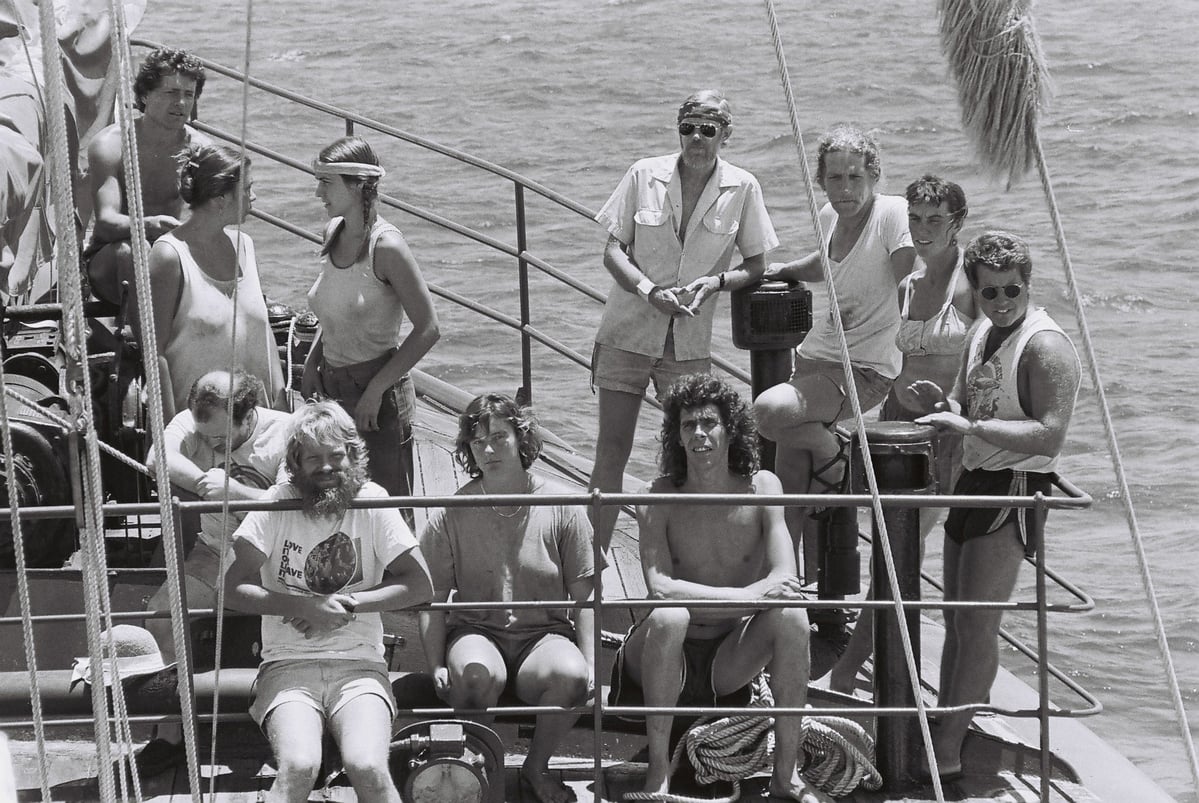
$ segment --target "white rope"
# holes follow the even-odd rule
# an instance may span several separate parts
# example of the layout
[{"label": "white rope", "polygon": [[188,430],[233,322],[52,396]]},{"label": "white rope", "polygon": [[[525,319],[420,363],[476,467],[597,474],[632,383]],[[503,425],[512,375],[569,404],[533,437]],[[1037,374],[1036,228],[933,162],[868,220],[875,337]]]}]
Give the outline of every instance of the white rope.
[{"label": "white rope", "polygon": [[[218,719],[221,685],[222,647],[225,617],[225,587],[223,579],[228,568],[227,563],[231,539],[229,501],[230,473],[227,469],[224,474],[221,515],[222,521],[220,540],[216,594],[216,624],[214,654],[214,673],[210,756],[215,760],[218,736]],[[248,100],[252,32],[253,0],[246,0],[246,19],[242,85],[241,89],[242,113],[239,143],[241,165],[237,189],[238,209],[237,242],[236,257],[239,277],[243,243],[242,227],[245,214],[247,170]],[[237,313],[240,297],[240,280],[234,283],[232,299],[233,313],[231,332],[234,347],[230,351],[228,371],[231,380],[227,395],[227,423],[225,441],[227,467],[232,462],[233,424],[233,373],[237,366],[235,349],[238,323]],[[215,798],[216,772],[210,775],[209,794]],[[288,380],[290,386],[290,358]]]},{"label": "white rope", "polygon": [[[74,205],[68,167],[70,159],[64,109],[64,82],[59,52],[53,3],[39,4],[39,31],[43,45],[43,62],[47,132],[46,144],[51,158],[50,184],[59,232],[74,231]],[[68,360],[68,396],[73,420],[71,444],[91,454],[96,453],[91,428],[90,378],[87,372],[81,288],[81,272],[74,266],[70,271],[59,271],[68,278],[59,285],[63,298],[63,348]],[[89,650],[100,651],[99,628],[107,591],[106,578],[99,569],[103,564],[102,533],[98,499],[84,497],[82,508],[83,518],[80,535],[83,564],[85,619]],[[98,783],[102,800],[115,800],[110,733],[106,714],[108,706],[102,672],[102,661],[91,661],[91,697],[97,724],[95,731],[100,765]],[[73,236],[63,236],[58,243],[58,260],[73,266],[79,265],[78,244]],[[119,684],[115,684],[112,697],[117,701],[123,700]],[[85,470],[82,477],[86,491],[92,477]]]},{"label": "white rope", "polygon": [[863,416],[854,378],[836,290],[834,285],[812,180],[802,138],[802,134],[775,11],[773,0],[764,0],[769,20],[770,28],[800,167],[804,178],[809,210],[819,246],[820,262],[827,289],[831,316],[837,336],[841,360],[847,383],[847,395],[851,404],[862,455],[875,523],[899,625],[899,632],[910,683],[918,714],[918,719],[937,802],[944,803],[944,796],[935,757],[913,648],[883,511]]},{"label": "white rope", "polygon": [[1182,697],[1176,671],[1139,526],[1103,383],[1099,374],[1098,363],[1081,299],[1076,276],[1069,253],[1060,214],[1039,135],[1033,141],[1038,170],[1053,226],[1054,235],[1062,262],[1068,293],[1079,328],[1086,362],[1096,394],[1100,416],[1112,462],[1120,498],[1128,523],[1132,545],[1146,594],[1158,647],[1161,654],[1168,687],[1196,790],[1199,791],[1199,760]]},{"label": "white rope", "polygon": [[[19,401],[27,407],[28,411],[58,425],[68,432],[72,427],[70,421],[49,411],[40,405],[38,401],[22,394],[12,388],[5,386],[3,390],[4,395]],[[153,476],[148,467],[102,441],[97,443],[100,450],[137,471],[148,476]]]},{"label": "white rope", "polygon": [[[726,798],[697,798],[672,793],[632,792],[622,795],[625,801],[662,801],[666,803],[733,803],[741,798],[740,781],[772,765],[774,749],[774,717],[747,714],[722,718],[714,721],[701,720],[691,727],[675,747],[669,773],[676,773],[684,751],[695,771],[696,782],[704,786],[721,780],[732,784],[732,793]],[[806,758],[801,776],[818,788],[836,797],[845,796],[860,786],[868,790],[879,790],[883,781],[873,761],[874,741],[861,726],[851,720],[837,717],[805,717],[801,730],[800,748]],[[764,676],[760,675],[753,681],[751,707],[773,707],[774,700]]]},{"label": "white rope", "polygon": [[[138,310],[153,310],[152,304],[136,133],[134,124],[132,91],[133,79],[128,48],[128,31],[122,3],[117,0],[109,0],[108,7],[113,20],[113,51],[118,67],[118,117],[121,134],[130,235]],[[176,645],[185,644],[186,615],[183,610],[179,560],[175,559],[179,552],[172,508],[167,460],[163,444],[163,407],[157,341],[153,326],[146,326],[142,332],[142,351],[147,384],[150,431],[156,459],[155,473],[160,505],[160,528],[166,561],[166,583],[170,605],[172,636]],[[192,677],[188,671],[177,671],[177,676],[189,785],[193,801],[199,803],[200,788],[196,742]]]},{"label": "white rope", "polygon": [[[30,683],[32,714],[37,751],[40,789],[44,803],[50,803],[49,767],[45,746],[45,733],[33,627],[32,608],[29,590],[20,508],[21,502],[14,462],[14,451],[7,405],[0,403],[0,436],[3,440],[3,450],[9,505],[11,512],[12,535],[17,577],[17,586],[21,617],[23,643]],[[6,380],[2,359],[0,362],[0,387],[5,386]]]}]

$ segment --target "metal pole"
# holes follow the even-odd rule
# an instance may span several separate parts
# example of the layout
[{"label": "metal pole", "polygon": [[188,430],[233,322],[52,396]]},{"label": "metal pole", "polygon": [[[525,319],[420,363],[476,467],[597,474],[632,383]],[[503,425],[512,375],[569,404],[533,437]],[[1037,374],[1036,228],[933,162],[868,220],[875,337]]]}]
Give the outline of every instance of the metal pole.
[{"label": "metal pole", "polygon": [[1035,495],[1031,536],[1036,550],[1036,595],[1038,671],[1038,710],[1040,745],[1040,769],[1041,773],[1040,800],[1044,803],[1050,801],[1051,759],[1050,745],[1049,676],[1047,595],[1046,582],[1046,560],[1044,547],[1043,528],[1047,510],[1042,492]]},{"label": "metal pole", "polygon": [[515,205],[518,260],[518,272],[520,301],[522,385],[517,394],[518,400],[525,405],[532,404],[531,338],[528,332],[531,315],[529,292],[529,277],[528,264],[523,255],[527,252],[527,241],[524,196],[524,187],[519,183],[515,183]]}]

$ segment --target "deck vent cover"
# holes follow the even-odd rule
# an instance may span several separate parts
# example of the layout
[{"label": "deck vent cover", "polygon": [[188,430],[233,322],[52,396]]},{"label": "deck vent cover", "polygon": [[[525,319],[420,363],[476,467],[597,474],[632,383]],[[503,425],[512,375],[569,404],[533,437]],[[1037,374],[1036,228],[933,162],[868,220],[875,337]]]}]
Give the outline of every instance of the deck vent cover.
[{"label": "deck vent cover", "polygon": [[759,350],[792,348],[800,344],[812,326],[812,294],[805,286],[781,281],[768,281],[736,290],[732,293],[731,310],[732,337],[735,346],[740,349]]}]

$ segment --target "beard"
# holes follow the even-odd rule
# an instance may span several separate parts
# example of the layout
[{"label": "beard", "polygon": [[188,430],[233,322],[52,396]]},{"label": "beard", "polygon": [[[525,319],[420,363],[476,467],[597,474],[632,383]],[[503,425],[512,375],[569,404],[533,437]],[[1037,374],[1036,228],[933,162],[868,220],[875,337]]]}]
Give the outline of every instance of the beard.
[{"label": "beard", "polygon": [[321,487],[307,475],[299,474],[292,480],[301,493],[302,510],[306,517],[313,519],[328,517],[339,517],[344,514],[367,480],[366,467],[359,465],[345,471],[339,471],[334,474],[338,481],[334,486]]}]

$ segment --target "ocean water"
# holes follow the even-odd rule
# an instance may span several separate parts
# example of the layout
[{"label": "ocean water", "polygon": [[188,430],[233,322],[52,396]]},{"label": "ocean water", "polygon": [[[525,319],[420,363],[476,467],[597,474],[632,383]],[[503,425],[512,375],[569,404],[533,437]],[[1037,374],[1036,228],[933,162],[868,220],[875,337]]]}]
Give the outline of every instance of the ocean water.
[{"label": "ocean water", "polygon": [[[249,29],[251,74],[507,166],[595,210],[633,159],[675,149],[674,109],[696,87],[721,86],[732,102],[736,127],[723,155],[759,176],[782,244],[778,258],[806,253],[813,243],[804,179],[791,132],[765,13],[759,3],[646,0],[464,0],[447,4],[257,0]],[[1112,0],[1041,4],[1034,11],[1056,91],[1041,125],[1044,149],[1160,604],[1188,711],[1199,722],[1199,618],[1194,579],[1199,569],[1194,527],[1199,404],[1196,400],[1194,234],[1199,227],[1199,56],[1193,0],[1167,0],[1148,10]],[[778,14],[805,143],[811,152],[822,129],[845,119],[876,129],[883,144],[884,191],[900,193],[907,182],[929,170],[962,183],[971,202],[966,235],[997,226],[1025,234],[1034,245],[1034,294],[1080,342],[1040,183],[1034,173],[1009,190],[986,177],[961,131],[958,105],[938,43],[933,2],[855,0],[824,6],[780,0]],[[1064,472],[1097,500],[1091,512],[1054,515],[1048,529],[1050,562],[1096,597],[1095,613],[1052,618],[1052,660],[1101,697],[1106,713],[1088,723],[1181,800],[1197,799],[1171,706],[1091,381],[1085,378],[1064,461]],[[480,176],[449,160],[372,136],[389,171],[384,191],[512,244],[514,216],[510,183]],[[516,316],[515,260],[395,212],[429,281]],[[443,339],[421,367],[470,390],[514,391],[519,383],[518,337],[458,311],[441,301]],[[239,1],[151,2],[137,35],[240,66],[245,57],[247,10]],[[600,254],[606,236],[596,225],[534,198],[529,203],[530,250],[584,282],[607,290]],[[534,401],[544,421],[587,452],[594,439],[595,401],[578,366],[535,345]],[[244,125],[250,139],[305,161],[342,132],[340,123],[250,93]],[[251,220],[268,294],[300,306],[314,273],[314,251]],[[534,326],[588,355],[600,306],[533,276]],[[259,158],[254,171],[258,206],[317,232],[324,220],[309,178]],[[200,102],[203,119],[237,133],[243,126],[241,89],[214,77]],[[646,413],[630,472],[648,477],[654,466],[654,415]],[[729,344],[727,316],[717,320],[717,351],[743,366],[749,361]],[[1009,616],[1010,628],[1031,636],[1031,619]]]}]

